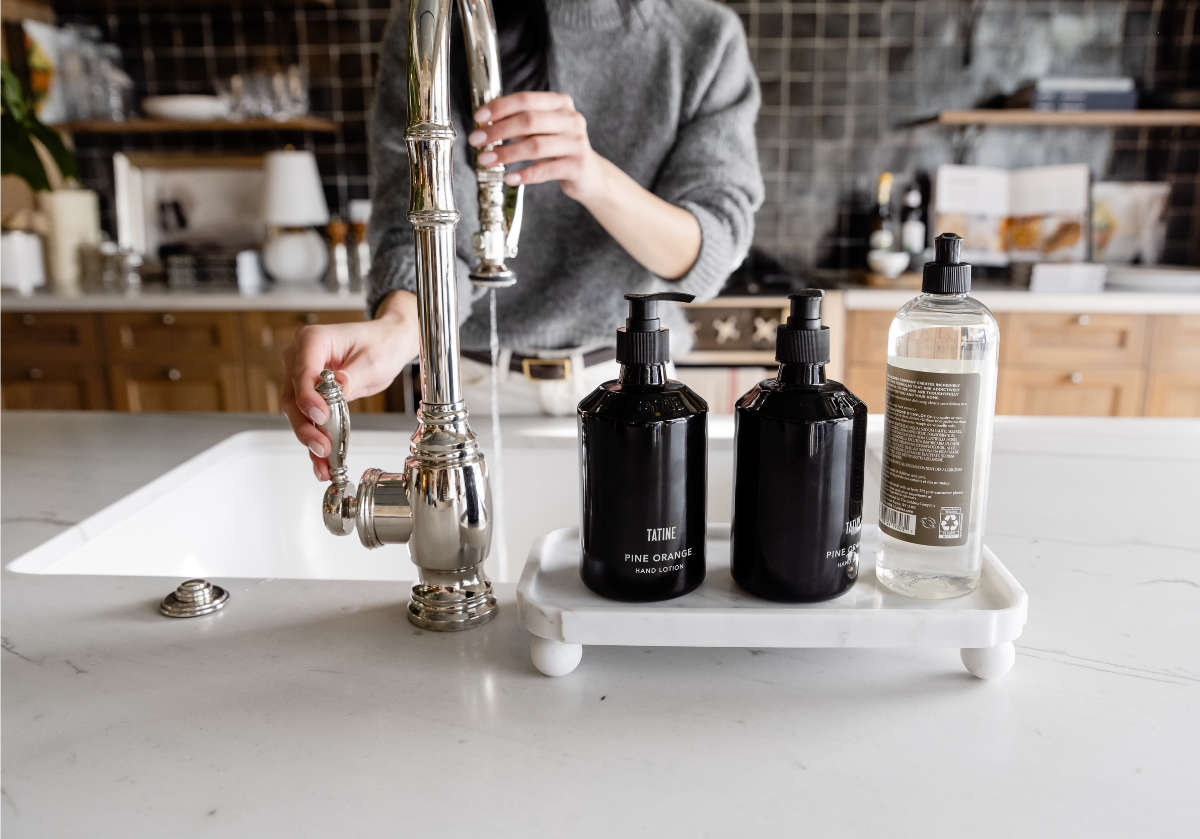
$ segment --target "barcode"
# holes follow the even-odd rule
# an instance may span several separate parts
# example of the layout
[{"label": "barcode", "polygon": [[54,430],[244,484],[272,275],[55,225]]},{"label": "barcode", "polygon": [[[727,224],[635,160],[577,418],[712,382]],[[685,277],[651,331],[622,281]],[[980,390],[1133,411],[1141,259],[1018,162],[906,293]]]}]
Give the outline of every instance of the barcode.
[{"label": "barcode", "polygon": [[909,535],[915,535],[916,516],[896,510],[881,502],[879,516],[881,525]]}]

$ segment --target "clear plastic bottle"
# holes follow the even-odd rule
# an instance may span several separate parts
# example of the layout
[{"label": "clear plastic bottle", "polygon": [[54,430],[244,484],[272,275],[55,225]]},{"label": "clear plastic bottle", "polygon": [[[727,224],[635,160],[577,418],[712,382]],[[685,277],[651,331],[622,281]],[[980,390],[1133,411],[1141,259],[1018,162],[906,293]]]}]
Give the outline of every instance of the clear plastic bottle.
[{"label": "clear plastic bottle", "polygon": [[878,581],[899,593],[928,600],[965,595],[978,586],[989,474],[998,364],[999,330],[993,314],[970,295],[970,265],[959,261],[961,238],[949,232],[936,238],[936,260],[925,265],[921,294],[900,309],[889,328],[884,447],[879,515],[882,543],[876,566]]}]

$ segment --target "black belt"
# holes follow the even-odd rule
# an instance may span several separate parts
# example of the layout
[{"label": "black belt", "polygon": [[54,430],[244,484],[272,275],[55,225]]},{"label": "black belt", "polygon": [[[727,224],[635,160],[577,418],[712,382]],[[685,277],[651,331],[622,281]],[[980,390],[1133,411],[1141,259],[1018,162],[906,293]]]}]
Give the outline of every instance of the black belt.
[{"label": "black belt", "polygon": [[[513,352],[510,358],[508,370],[522,374],[530,380],[569,380],[572,374],[572,364],[570,357],[547,358]],[[582,359],[585,367],[615,359],[615,349],[611,347],[604,347],[583,353]],[[462,356],[487,365],[491,363],[490,353],[478,351],[463,351]]]}]

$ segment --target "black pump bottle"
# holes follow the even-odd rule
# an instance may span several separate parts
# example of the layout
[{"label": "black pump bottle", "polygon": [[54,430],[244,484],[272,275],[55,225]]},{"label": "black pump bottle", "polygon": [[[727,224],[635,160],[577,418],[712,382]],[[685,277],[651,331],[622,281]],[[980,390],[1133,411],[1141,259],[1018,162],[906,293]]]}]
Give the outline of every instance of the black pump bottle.
[{"label": "black pump bottle", "polygon": [[867,406],[838,382],[826,380],[825,365],[829,359],[829,329],[820,323],[821,290],[809,289],[790,296],[790,317],[778,328],[776,358],[780,363],[777,376],[759,383],[736,404],[734,506],[732,524],[731,569],[735,582],[748,592],[770,600],[794,602],[824,601],[844,593],[858,575],[867,417]]},{"label": "black pump bottle", "polygon": [[629,312],[625,327],[617,329],[617,361],[621,364],[619,380],[604,382],[578,405],[582,496],[581,540],[582,554],[581,578],[588,587],[604,597],[625,601],[657,601],[684,595],[699,586],[705,574],[707,403],[684,384],[668,379],[669,333],[658,320],[658,301],[690,302],[693,298],[680,292],[643,295],[628,294]]}]

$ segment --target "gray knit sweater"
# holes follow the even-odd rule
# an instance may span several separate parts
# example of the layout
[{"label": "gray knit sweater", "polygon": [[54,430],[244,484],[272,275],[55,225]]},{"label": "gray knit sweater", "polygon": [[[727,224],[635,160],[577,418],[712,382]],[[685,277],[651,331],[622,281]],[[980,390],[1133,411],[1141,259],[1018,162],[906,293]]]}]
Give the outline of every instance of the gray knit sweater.
[{"label": "gray knit sweater", "polygon": [[[702,249],[693,267],[680,279],[669,281],[652,275],[617,244],[581,205],[564,195],[556,182],[527,186],[516,285],[496,292],[501,345],[519,351],[611,343],[625,315],[624,293],[680,290],[704,298],[713,296],[747,252],[753,234],[753,215],[764,196],[753,131],[760,98],[741,23],[733,12],[713,0],[547,0],[553,36],[551,88],[571,95],[578,111],[586,117],[593,148],[655,194],[694,213],[702,232]],[[368,302],[372,311],[392,289],[415,289],[413,235],[406,217],[410,188],[406,145],[406,4],[394,4],[398,11],[386,29],[372,131],[372,216],[369,236],[374,256]],[[454,150],[453,179],[455,202],[462,216],[456,233],[462,347],[481,351],[489,345],[489,313],[483,290],[473,287],[467,279],[477,203],[469,149],[461,130]],[[691,338],[679,313],[673,310],[666,318],[677,347]]]}]

